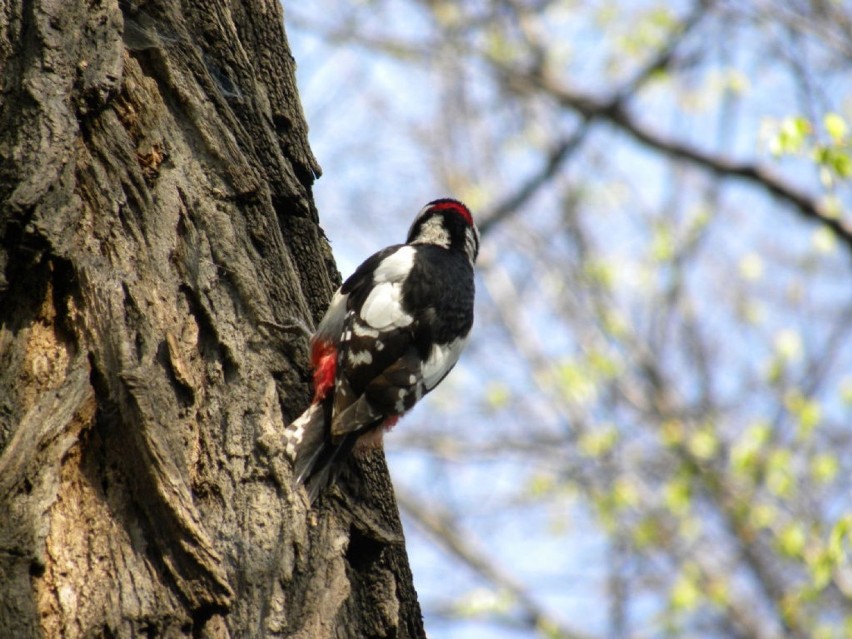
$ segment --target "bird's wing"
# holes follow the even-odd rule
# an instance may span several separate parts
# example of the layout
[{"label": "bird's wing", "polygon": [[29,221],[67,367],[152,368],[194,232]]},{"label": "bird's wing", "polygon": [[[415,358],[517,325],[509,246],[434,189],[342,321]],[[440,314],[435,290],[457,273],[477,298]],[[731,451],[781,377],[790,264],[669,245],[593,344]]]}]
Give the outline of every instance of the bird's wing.
[{"label": "bird's wing", "polygon": [[358,280],[359,271],[344,285],[343,290],[349,290],[348,306],[338,347],[331,434],[336,440],[346,434],[373,427],[387,417],[404,413],[420,398],[423,380],[422,361],[414,345],[414,338],[419,322],[405,309],[403,303],[403,284],[412,267],[415,256],[414,247],[402,245],[379,253],[371,264],[363,269],[368,275]]}]

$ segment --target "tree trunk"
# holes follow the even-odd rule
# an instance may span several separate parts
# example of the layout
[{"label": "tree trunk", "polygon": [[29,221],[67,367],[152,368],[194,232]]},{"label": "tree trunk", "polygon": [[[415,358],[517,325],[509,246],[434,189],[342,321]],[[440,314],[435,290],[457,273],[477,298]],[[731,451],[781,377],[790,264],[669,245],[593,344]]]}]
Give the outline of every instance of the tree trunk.
[{"label": "tree trunk", "polygon": [[306,339],[287,328],[293,318],[316,322],[339,280],[312,201],[311,186],[318,169],[308,144],[278,0],[87,0],[3,0],[0,9],[0,514],[0,637],[424,637],[395,502],[381,453],[352,463],[345,477],[310,510],[302,491],[291,488],[291,470],[279,438],[285,425],[306,406],[310,393]]}]

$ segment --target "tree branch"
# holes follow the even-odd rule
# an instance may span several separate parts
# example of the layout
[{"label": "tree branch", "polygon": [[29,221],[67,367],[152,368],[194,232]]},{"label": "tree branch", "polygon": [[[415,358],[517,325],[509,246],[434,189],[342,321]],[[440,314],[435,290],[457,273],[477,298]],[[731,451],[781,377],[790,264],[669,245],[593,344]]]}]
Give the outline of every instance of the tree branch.
[{"label": "tree branch", "polygon": [[478,224],[480,232],[484,235],[494,226],[514,213],[554,177],[565,163],[581,145],[585,138],[589,128],[581,124],[571,135],[560,142],[549,152],[547,160],[538,172],[533,175],[513,193],[506,197],[482,217]]},{"label": "tree branch", "polygon": [[[583,143],[589,130],[588,123],[590,118],[584,115],[583,120],[575,131],[552,148],[545,163],[539,172],[532,176],[512,194],[506,197],[489,212],[483,215],[479,224],[480,232],[485,234],[495,225],[514,213],[554,177],[565,163]],[[707,1],[699,0],[671,37],[634,75],[617,93],[614,103],[619,103],[635,93],[655,74],[668,68],[673,62],[676,50],[683,40],[706,14]],[[526,43],[533,51],[536,68],[540,68],[546,57],[544,50],[531,39]]]},{"label": "tree branch", "polygon": [[567,627],[555,619],[533,599],[528,591],[511,577],[500,570],[493,561],[471,543],[466,535],[458,529],[453,517],[434,505],[426,506],[411,494],[397,487],[396,491],[397,501],[401,508],[444,549],[461,560],[476,573],[497,588],[510,594],[523,611],[526,624],[533,629],[547,628],[553,629],[555,635],[566,639],[591,639],[591,635]]},{"label": "tree branch", "polygon": [[589,123],[596,120],[607,122],[626,133],[642,145],[675,159],[683,160],[716,176],[738,179],[764,190],[798,211],[805,218],[830,228],[852,253],[852,226],[824,209],[815,198],[791,185],[767,167],[752,163],[735,161],[680,142],[655,131],[641,123],[626,110],[624,103],[629,96],[620,92],[612,98],[605,100],[567,88],[541,69],[523,72],[500,65],[498,69],[509,87],[519,92],[543,92],[557,100],[561,105],[578,113]]}]

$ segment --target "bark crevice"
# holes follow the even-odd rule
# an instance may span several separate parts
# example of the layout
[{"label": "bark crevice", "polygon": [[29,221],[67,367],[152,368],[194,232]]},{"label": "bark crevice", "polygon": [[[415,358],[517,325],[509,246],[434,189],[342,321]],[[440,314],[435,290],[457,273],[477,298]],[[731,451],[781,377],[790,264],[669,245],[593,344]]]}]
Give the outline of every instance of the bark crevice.
[{"label": "bark crevice", "polygon": [[[148,2],[12,0],[0,19],[0,218],[0,511],[10,513],[0,524],[0,636],[229,637],[424,636],[384,464],[354,469],[355,482],[373,481],[369,491],[388,491],[387,505],[351,504],[367,494],[338,492],[313,512],[292,485],[291,468],[277,441],[288,420],[303,410],[310,396],[306,343],[301,333],[273,328],[320,317],[339,278],[311,197],[311,184],[320,171],[310,151],[278,3],[158,0]],[[392,530],[369,543],[349,544],[356,510],[359,530]],[[382,597],[381,615],[361,609],[378,601]]]}]

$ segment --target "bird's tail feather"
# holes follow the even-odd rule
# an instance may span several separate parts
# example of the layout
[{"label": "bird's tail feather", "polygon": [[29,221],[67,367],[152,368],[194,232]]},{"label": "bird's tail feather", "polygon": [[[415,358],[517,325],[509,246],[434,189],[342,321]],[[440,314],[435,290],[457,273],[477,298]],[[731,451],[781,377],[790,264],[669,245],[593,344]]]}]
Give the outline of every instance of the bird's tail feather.
[{"label": "bird's tail feather", "polygon": [[366,427],[345,433],[334,443],[331,432],[331,426],[327,422],[331,407],[330,400],[313,404],[297,419],[288,427],[286,433],[288,453],[293,460],[293,472],[295,485],[304,484],[311,503],[315,501],[320,492],[335,480],[342,466],[341,462],[349,456],[361,436],[382,424],[382,418],[370,422]]},{"label": "bird's tail feather", "polygon": [[318,458],[321,454],[325,438],[325,412],[321,403],[314,403],[287,428],[285,435],[287,439],[287,451],[293,460],[294,464],[294,475],[296,483],[303,483],[312,472]]},{"label": "bird's tail feather", "polygon": [[304,484],[311,502],[315,501],[321,490],[332,483],[338,474],[340,464],[336,463],[346,458],[353,447],[357,437],[350,435],[344,436],[339,443],[333,443],[326,420],[329,407],[324,401],[311,405],[304,413],[289,426],[286,433],[287,441],[287,450],[293,460],[294,484]]},{"label": "bird's tail feather", "polygon": [[306,478],[303,482],[308,493],[309,498],[312,504],[321,490],[328,486],[335,480],[341,469],[340,462],[346,459],[353,448],[357,439],[357,435],[347,434],[337,445],[327,440],[318,450],[312,465],[312,471],[306,474]]}]

